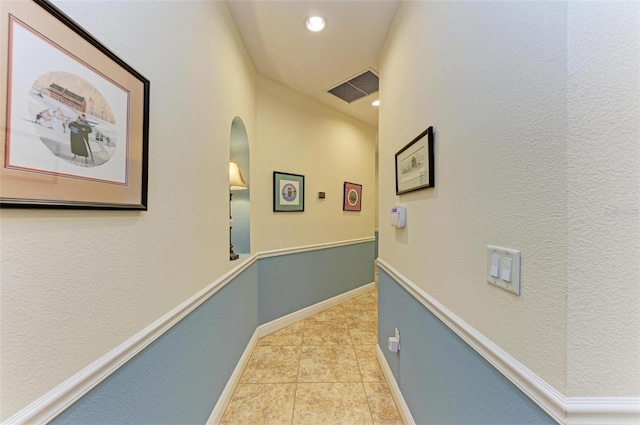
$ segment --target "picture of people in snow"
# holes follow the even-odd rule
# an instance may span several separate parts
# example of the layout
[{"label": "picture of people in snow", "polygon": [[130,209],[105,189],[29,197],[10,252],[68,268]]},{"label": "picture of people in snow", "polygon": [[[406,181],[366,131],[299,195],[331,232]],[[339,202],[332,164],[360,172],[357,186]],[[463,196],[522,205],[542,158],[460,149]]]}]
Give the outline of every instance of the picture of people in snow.
[{"label": "picture of people in snow", "polygon": [[129,93],[113,80],[20,21],[11,19],[11,52],[8,91],[8,134],[4,167],[17,170],[126,185],[128,178],[128,157]]}]

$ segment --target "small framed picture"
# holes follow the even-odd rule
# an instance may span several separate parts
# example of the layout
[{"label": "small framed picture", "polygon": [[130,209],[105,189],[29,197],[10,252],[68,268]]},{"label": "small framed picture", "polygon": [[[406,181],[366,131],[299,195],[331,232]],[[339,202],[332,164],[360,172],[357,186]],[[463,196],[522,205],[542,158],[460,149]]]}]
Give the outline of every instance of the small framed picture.
[{"label": "small framed picture", "polygon": [[273,193],[274,197],[273,212],[299,212],[304,211],[304,196],[305,192],[304,181],[304,176],[296,174],[286,173],[274,171],[273,176]]},{"label": "small framed picture", "polygon": [[425,188],[434,187],[434,160],[433,137],[433,126],[429,128],[416,137],[407,145],[395,154],[396,190],[397,195],[408,192]]},{"label": "small framed picture", "polygon": [[343,211],[361,211],[362,191],[362,185],[354,183],[344,182],[343,201]]}]

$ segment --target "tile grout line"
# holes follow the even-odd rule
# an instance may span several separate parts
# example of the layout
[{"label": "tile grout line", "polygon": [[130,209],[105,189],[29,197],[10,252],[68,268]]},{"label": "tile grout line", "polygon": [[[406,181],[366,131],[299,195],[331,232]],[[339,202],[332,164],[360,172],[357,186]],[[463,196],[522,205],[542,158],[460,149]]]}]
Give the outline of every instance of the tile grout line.
[{"label": "tile grout line", "polygon": [[306,326],[306,319],[302,321],[302,330],[300,340],[300,350],[298,360],[298,365],[296,377],[293,405],[291,413],[291,419],[290,424],[292,425],[295,415],[296,402],[298,398],[298,386],[300,378],[300,369],[302,353],[302,348],[304,345],[304,333]]},{"label": "tile grout line", "polygon": [[365,386],[364,385],[364,380],[362,370],[358,356],[355,349],[355,342],[351,333],[351,328],[345,314],[345,322],[347,326],[351,340],[351,344],[353,348],[355,359],[356,357],[356,365],[357,365],[360,377],[360,384],[367,404],[369,416],[371,420],[371,424],[374,424],[373,414],[372,412],[371,405],[368,398]]}]

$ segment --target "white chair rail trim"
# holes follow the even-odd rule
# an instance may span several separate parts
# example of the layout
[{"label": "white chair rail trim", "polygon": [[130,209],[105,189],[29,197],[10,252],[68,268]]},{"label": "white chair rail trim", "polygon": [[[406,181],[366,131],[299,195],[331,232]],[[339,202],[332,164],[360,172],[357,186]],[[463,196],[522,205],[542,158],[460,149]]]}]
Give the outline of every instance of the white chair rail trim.
[{"label": "white chair rail trim", "polygon": [[259,258],[266,258],[299,253],[323,249],[332,248],[376,241],[374,237],[366,237],[368,238],[363,238],[341,241],[326,243],[289,248],[265,251],[258,254]]},{"label": "white chair rail trim", "polygon": [[634,397],[613,398],[609,397],[574,397],[568,398],[463,320],[383,260],[378,257],[377,264],[414,297],[500,372],[554,419],[557,423],[572,425],[590,424],[595,425],[628,425],[640,423],[640,398]]},{"label": "white chair rail trim", "polygon": [[6,420],[2,425],[10,425],[44,423],[48,423],[74,403],[167,331],[259,259],[292,254],[374,241],[373,237],[364,238],[291,248],[259,252],[241,259],[233,268],[197,293],[118,346]]},{"label": "white chair rail trim", "polygon": [[606,424],[617,425],[625,425],[640,424],[640,398],[634,397],[622,397],[618,398],[608,397],[570,397],[566,399],[566,416],[568,425]]}]

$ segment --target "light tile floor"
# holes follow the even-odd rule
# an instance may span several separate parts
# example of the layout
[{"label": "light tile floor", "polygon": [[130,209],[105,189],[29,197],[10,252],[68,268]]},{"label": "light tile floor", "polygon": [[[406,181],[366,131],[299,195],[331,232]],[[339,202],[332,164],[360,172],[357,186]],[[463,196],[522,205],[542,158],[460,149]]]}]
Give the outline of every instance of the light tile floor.
[{"label": "light tile floor", "polygon": [[318,425],[350,424],[401,425],[402,421],[376,358],[377,328],[377,291],[371,291],[278,331],[260,339],[255,348],[222,419],[222,425],[293,424]]}]

